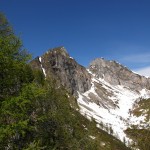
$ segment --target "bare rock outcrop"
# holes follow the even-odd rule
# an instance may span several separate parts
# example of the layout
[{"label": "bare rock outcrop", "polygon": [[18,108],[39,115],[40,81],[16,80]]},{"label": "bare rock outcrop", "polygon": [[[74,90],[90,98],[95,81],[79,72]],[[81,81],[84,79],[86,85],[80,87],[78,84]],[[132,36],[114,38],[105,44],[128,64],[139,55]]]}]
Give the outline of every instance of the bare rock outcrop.
[{"label": "bare rock outcrop", "polygon": [[113,85],[122,85],[131,89],[132,90],[137,89],[135,90],[140,90],[146,88],[146,89],[150,89],[150,79],[143,76],[141,76],[133,72],[127,68],[118,63],[119,62],[113,61],[109,61],[102,58],[97,58],[99,59],[96,59],[92,62],[90,63],[89,70],[90,71],[98,78],[104,79],[107,82]]},{"label": "bare rock outcrop", "polygon": [[86,68],[80,65],[71,57],[69,55],[64,47],[59,47],[57,48],[51,49],[44,54],[43,56],[39,57],[38,57],[34,60],[31,63],[32,68],[37,69],[41,69],[45,75],[45,76],[49,77],[48,76],[55,78],[58,82],[59,80],[61,84],[62,85],[70,92],[75,95],[77,95],[77,91],[81,92],[82,93],[90,89],[91,85],[91,75],[87,72]]}]

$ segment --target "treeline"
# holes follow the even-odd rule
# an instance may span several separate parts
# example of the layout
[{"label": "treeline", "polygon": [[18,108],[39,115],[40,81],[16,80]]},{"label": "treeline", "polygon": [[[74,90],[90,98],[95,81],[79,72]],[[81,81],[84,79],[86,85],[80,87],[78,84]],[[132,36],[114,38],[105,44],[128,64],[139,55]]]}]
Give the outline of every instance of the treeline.
[{"label": "treeline", "polygon": [[94,121],[89,121],[82,116],[81,116],[79,112],[74,109],[70,106],[70,102],[75,100],[65,89],[61,88],[56,88],[55,82],[50,78],[45,79],[45,78],[42,72],[38,70],[32,70],[28,62],[31,58],[30,54],[25,50],[23,48],[21,40],[15,35],[13,30],[4,15],[0,12],[0,150],[5,150],[57,150],[55,149],[62,150],[104,150],[111,149],[118,150],[122,149],[123,150],[128,149],[122,143],[106,133],[96,128],[96,125]]}]

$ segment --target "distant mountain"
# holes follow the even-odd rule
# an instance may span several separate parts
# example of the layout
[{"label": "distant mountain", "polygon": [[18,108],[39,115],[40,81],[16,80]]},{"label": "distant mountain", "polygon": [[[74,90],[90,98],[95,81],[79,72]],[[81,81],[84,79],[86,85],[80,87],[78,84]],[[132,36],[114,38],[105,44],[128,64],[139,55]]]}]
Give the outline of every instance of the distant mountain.
[{"label": "distant mountain", "polygon": [[[77,102],[80,108],[78,111],[88,119],[94,119],[96,122],[98,127],[106,131],[110,134],[116,137],[127,145],[131,147],[138,148],[143,148],[139,145],[139,141],[135,140],[135,137],[130,135],[129,130],[135,129],[137,130],[142,129],[148,131],[150,130],[149,123],[150,125],[150,118],[149,107],[141,107],[145,104],[149,104],[148,98],[150,98],[150,79],[140,75],[136,74],[127,68],[115,61],[109,61],[102,58],[98,58],[91,62],[88,68],[86,68],[80,65],[71,57],[69,55],[64,47],[58,47],[48,51],[43,55],[35,59],[30,63],[33,69],[38,69],[42,70],[46,78],[54,78],[58,87],[61,85],[65,87],[69,92],[77,98]],[[148,147],[147,144],[149,143],[145,143],[146,147]],[[140,112],[137,116],[136,112]]]}]

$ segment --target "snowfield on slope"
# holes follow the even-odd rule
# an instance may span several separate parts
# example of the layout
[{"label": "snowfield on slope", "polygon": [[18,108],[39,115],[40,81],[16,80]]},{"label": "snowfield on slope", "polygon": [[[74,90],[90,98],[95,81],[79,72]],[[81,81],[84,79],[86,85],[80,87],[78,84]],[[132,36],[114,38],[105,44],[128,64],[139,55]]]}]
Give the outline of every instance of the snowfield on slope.
[{"label": "snowfield on slope", "polygon": [[46,79],[46,72],[42,65],[42,59],[43,58],[39,57],[39,60],[41,64],[41,68],[44,74],[44,75]]},{"label": "snowfield on slope", "polygon": [[[80,108],[80,113],[90,119],[90,118],[94,118],[97,123],[98,123],[97,126],[104,130],[113,135],[119,139],[123,142],[127,141],[126,142],[127,146],[132,140],[128,138],[124,132],[130,125],[137,125],[143,127],[145,124],[145,116],[143,116],[137,117],[132,115],[131,112],[136,101],[142,97],[143,98],[149,98],[150,96],[150,91],[144,89],[140,91],[133,91],[126,87],[124,87],[120,85],[115,86],[111,85],[102,79],[100,78],[96,78],[90,71],[89,73],[93,75],[92,81],[92,85],[90,90],[84,93],[80,93],[78,92],[79,97],[78,97],[77,101]],[[111,105],[107,105],[104,101],[103,105],[100,105],[91,100],[88,99],[90,99],[89,95],[92,93],[97,98],[101,99],[101,97],[97,94],[96,90],[101,90],[96,87],[95,84],[98,84],[104,89],[110,93],[112,93],[112,95],[107,97],[110,100],[112,104],[113,102],[115,107],[111,107]]]}]

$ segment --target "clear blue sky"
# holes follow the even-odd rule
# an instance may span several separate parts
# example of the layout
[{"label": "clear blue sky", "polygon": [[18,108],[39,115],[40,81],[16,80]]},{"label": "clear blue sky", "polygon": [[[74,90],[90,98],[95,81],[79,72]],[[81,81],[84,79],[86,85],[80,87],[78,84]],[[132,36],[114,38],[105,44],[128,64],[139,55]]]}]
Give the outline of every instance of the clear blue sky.
[{"label": "clear blue sky", "polygon": [[73,58],[74,57],[81,65],[88,66],[89,62],[95,58],[99,57],[103,57],[110,60],[117,60],[131,69],[135,70],[139,68],[150,67],[150,0],[0,0],[0,11],[4,12],[10,22],[13,26],[17,34],[21,36],[25,48],[35,56],[41,55],[50,48],[60,46],[64,46]]}]

